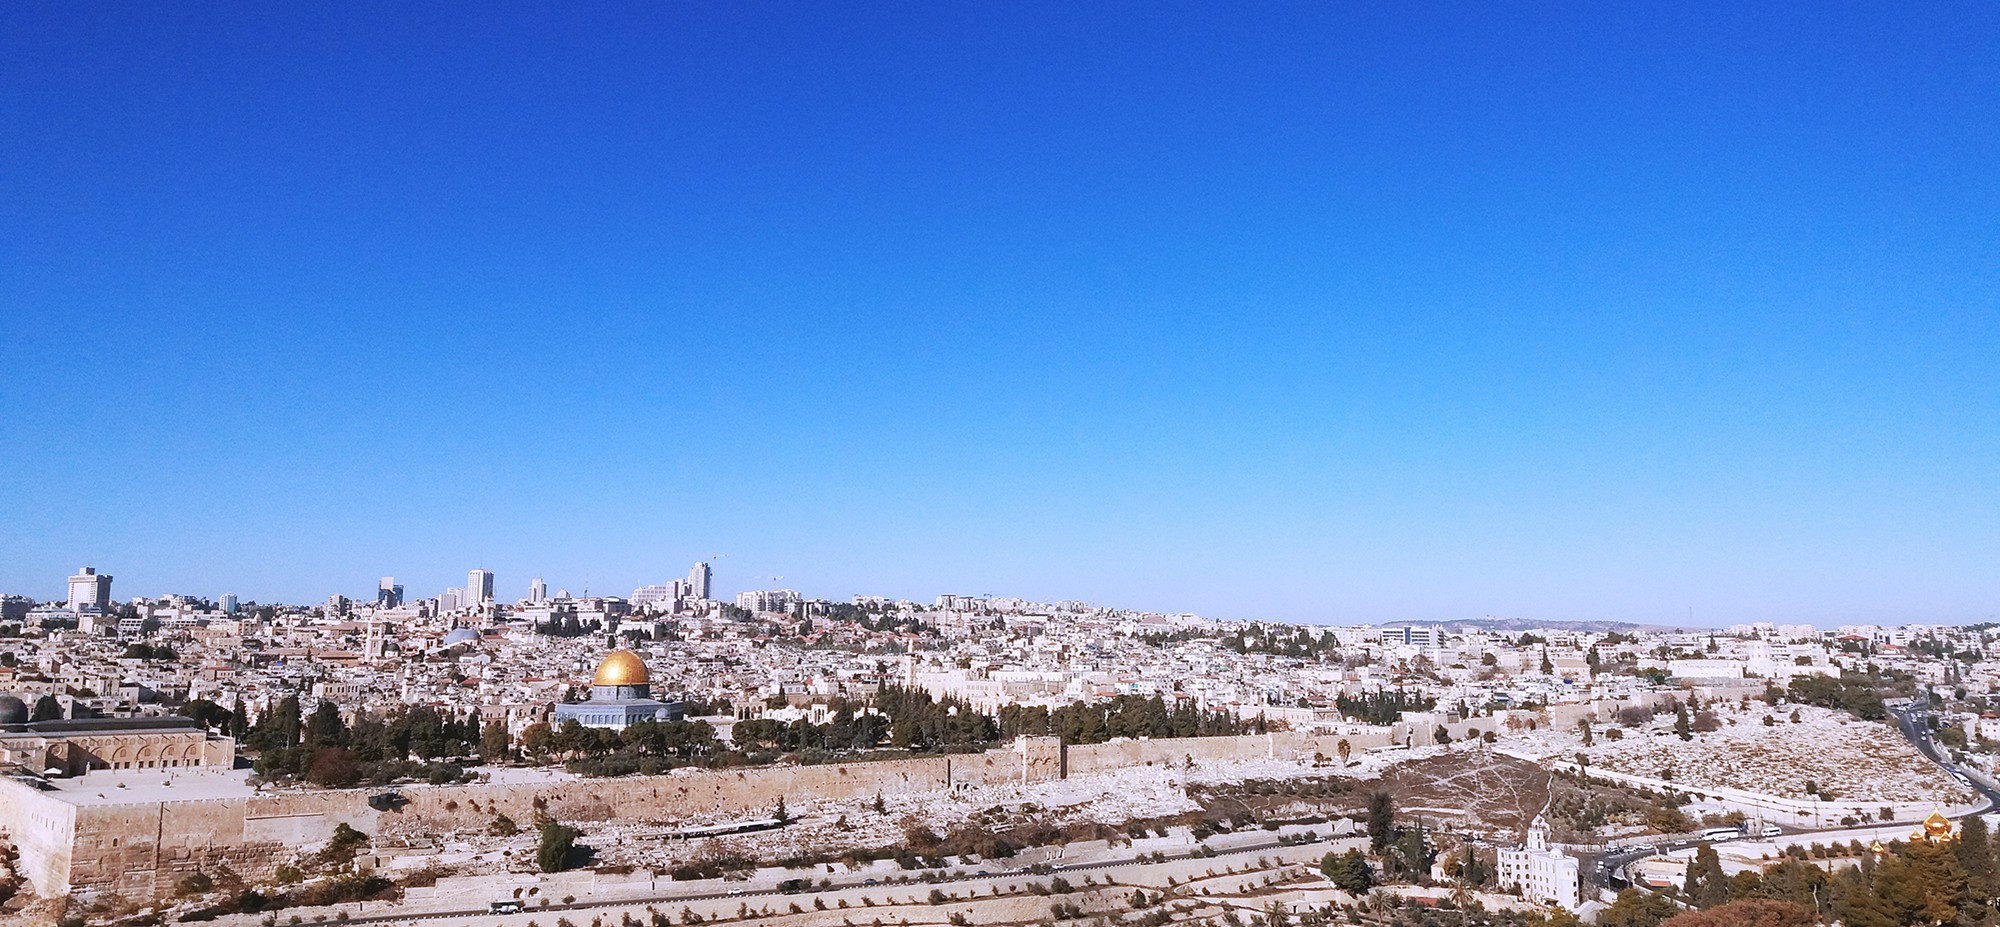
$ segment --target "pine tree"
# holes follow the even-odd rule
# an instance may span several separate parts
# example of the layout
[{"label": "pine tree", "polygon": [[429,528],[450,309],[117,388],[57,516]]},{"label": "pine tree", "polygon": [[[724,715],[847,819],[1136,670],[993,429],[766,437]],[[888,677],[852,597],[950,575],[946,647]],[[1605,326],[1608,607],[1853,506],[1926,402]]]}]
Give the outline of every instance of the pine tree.
[{"label": "pine tree", "polygon": [[1598,927],[1656,927],[1667,918],[1674,915],[1678,909],[1663,896],[1637,888],[1628,888],[1621,891],[1611,905],[1601,912],[1597,922]]},{"label": "pine tree", "polygon": [[1959,910],[1970,906],[1972,900],[1965,871],[1960,864],[1953,847],[1936,845],[1918,841],[1909,845],[1908,860],[1921,900],[1919,910],[1921,916],[1933,923],[1946,923],[1957,919]]},{"label": "pine tree", "polygon": [[1704,843],[1698,849],[1687,870],[1683,891],[1690,903],[1702,908],[1712,907],[1729,901],[1729,886],[1721,868],[1718,855],[1711,845]]},{"label": "pine tree", "polygon": [[1840,922],[1848,927],[1900,927],[1887,902],[1875,893],[1871,884],[1873,871],[1878,868],[1871,857],[1863,857],[1860,867],[1843,869],[1834,874],[1831,880],[1832,910]]},{"label": "pine tree", "polygon": [[1994,863],[1989,831],[1982,815],[1974,814],[1964,818],[1958,840],[1954,848],[1960,866],[1965,874],[1970,892],[1980,899],[1990,898],[1994,889]]}]

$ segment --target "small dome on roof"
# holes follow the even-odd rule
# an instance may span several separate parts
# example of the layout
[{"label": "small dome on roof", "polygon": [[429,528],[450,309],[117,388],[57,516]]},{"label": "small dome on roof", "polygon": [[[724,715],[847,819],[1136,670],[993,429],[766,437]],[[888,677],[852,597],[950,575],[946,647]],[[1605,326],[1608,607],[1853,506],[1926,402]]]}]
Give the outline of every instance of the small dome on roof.
[{"label": "small dome on roof", "polygon": [[29,708],[23,700],[10,694],[0,694],[0,724],[26,724],[30,716]]}]

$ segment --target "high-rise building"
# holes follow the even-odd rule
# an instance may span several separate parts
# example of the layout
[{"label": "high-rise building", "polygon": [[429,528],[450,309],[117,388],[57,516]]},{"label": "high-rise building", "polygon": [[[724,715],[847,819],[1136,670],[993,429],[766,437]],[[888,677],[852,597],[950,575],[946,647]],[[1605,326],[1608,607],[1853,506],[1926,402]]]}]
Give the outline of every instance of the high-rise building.
[{"label": "high-rise building", "polygon": [[494,575],[490,570],[476,569],[469,572],[465,596],[464,607],[476,607],[492,601],[494,589]]},{"label": "high-rise building", "polygon": [[350,601],[345,595],[334,594],[329,596],[325,606],[325,615],[330,618],[347,614]]},{"label": "high-rise building", "polygon": [[542,578],[536,577],[531,582],[528,600],[531,604],[542,604],[546,599],[546,584]]},{"label": "high-rise building", "polygon": [[393,577],[382,577],[379,583],[376,604],[378,608],[396,608],[402,606],[404,595],[403,586],[395,583]]},{"label": "high-rise building", "polygon": [[87,608],[102,610],[111,603],[110,592],[113,576],[99,573],[92,567],[81,567],[79,573],[68,578],[68,605],[73,611]]},{"label": "high-rise building", "polygon": [[225,593],[221,598],[220,602],[221,610],[226,614],[234,614],[238,611],[239,601],[236,593]]},{"label": "high-rise building", "polygon": [[463,591],[457,588],[449,588],[440,596],[439,603],[440,612],[448,612],[455,611],[462,607]]},{"label": "high-rise building", "polygon": [[695,599],[706,600],[710,598],[711,584],[711,570],[707,562],[697,562],[693,567],[690,573],[689,580],[690,593]]}]

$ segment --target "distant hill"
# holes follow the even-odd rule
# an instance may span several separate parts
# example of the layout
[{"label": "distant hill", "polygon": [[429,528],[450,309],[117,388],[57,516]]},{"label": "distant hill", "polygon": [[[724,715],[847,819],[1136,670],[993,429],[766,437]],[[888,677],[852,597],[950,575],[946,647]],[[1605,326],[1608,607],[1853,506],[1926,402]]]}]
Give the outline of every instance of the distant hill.
[{"label": "distant hill", "polygon": [[1712,630],[1705,628],[1642,624],[1628,622],[1604,620],[1549,620],[1522,618],[1488,618],[1431,622],[1394,621],[1378,623],[1377,627],[1397,627],[1411,625],[1437,624],[1447,628],[1475,628],[1487,631],[1504,631],[1521,632],[1539,629],[1564,630],[1598,633],[1620,632],[1625,633],[1674,631],[1679,630]]}]

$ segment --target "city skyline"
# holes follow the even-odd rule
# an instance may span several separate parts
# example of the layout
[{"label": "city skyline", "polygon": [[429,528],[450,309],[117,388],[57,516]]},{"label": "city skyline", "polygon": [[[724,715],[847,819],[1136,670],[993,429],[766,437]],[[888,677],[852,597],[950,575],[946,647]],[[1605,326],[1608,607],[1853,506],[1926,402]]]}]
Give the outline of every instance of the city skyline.
[{"label": "city skyline", "polygon": [[54,598],[49,579],[94,562],[128,588],[312,601],[387,573],[430,595],[485,564],[514,595],[534,573],[622,593],[718,550],[732,591],[771,576],[818,596],[1005,592],[1219,617],[1332,622],[1510,615],[1643,621],[1972,622],[2000,613],[2000,377],[1998,107],[1999,11],[1978,6],[1923,10],[1492,8],[660,8],[522,11],[126,9],[111,17],[19,4],[0,11],[9,132],[1,133],[0,330],[10,366],[0,391],[0,588]]},{"label": "city skyline", "polygon": [[[329,595],[391,608],[423,600],[445,600],[447,612],[490,605],[538,604],[564,596],[578,599],[659,597],[671,589],[681,590],[695,599],[725,603],[762,592],[796,593],[797,601],[843,603],[871,598],[928,605],[935,600],[1003,599],[1020,602],[1078,602],[1109,610],[1192,616],[1211,621],[1249,621],[1329,627],[1347,624],[1389,626],[1448,626],[1494,620],[1525,623],[1548,622],[1551,626],[1603,622],[1662,628],[1717,629],[1754,624],[1794,624],[1830,630],[1843,626],[1921,624],[1962,625],[1984,623],[1992,618],[1950,622],[1785,619],[1766,615],[1704,616],[1690,611],[1679,618],[1642,619],[1608,614],[1584,614],[1556,617],[1544,615],[1483,613],[1434,618],[1381,616],[1339,619],[1297,620],[1250,616],[1222,617],[1176,608],[1143,608],[1126,603],[1088,600],[1072,596],[1032,597],[1001,590],[977,593],[936,590],[903,594],[868,591],[834,594],[789,588],[782,577],[768,577],[779,581],[736,585],[713,584],[713,563],[695,562],[685,578],[669,578],[667,583],[644,581],[626,587],[552,586],[538,573],[525,580],[521,596],[510,595],[495,570],[475,568],[465,586],[440,586],[432,593],[407,595],[395,576],[380,577],[374,600],[331,589],[297,598],[244,596],[234,591],[218,593],[189,589],[132,593],[128,586],[122,596],[107,596],[113,602],[184,595],[224,603],[224,611],[234,611],[239,599],[264,605],[295,606],[324,602]],[[106,599],[112,577],[89,564],[67,578],[67,594],[50,599],[18,590],[0,589],[0,595],[24,595],[46,604],[73,605],[81,580],[90,579],[99,604]],[[481,575],[492,591],[477,600],[469,592]],[[384,599],[393,590],[393,601]]]}]

